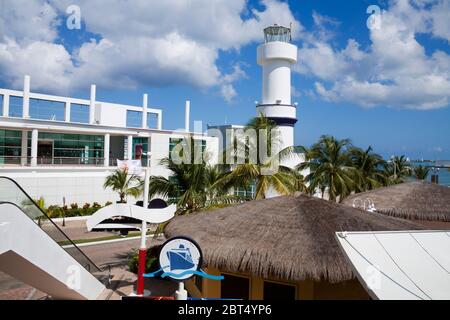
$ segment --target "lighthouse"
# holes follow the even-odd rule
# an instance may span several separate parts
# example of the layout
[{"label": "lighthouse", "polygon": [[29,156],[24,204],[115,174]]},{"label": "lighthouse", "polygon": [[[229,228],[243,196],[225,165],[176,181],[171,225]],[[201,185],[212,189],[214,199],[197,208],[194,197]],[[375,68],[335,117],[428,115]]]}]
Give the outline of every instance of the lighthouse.
[{"label": "lighthouse", "polygon": [[297,62],[297,47],[291,43],[291,29],[286,27],[280,26],[275,24],[264,29],[264,43],[258,46],[257,51],[257,62],[262,68],[263,73],[262,84],[262,101],[257,106],[257,115],[262,114],[276,123],[280,133],[281,139],[281,149],[294,145],[294,126],[297,122],[296,113],[296,106],[291,103],[291,66]]}]

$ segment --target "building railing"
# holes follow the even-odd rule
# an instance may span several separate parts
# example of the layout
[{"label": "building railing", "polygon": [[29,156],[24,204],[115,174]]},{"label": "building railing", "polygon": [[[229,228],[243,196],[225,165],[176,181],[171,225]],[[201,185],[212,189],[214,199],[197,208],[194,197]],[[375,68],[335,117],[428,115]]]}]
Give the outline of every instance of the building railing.
[{"label": "building railing", "polygon": [[[105,158],[95,157],[37,157],[36,162],[37,166],[44,166],[48,165],[63,166],[104,166]],[[6,156],[0,155],[0,166],[6,166],[10,165],[15,166],[30,166],[31,164],[32,157],[10,156]],[[109,158],[109,166],[113,167],[117,166],[117,158]],[[144,167],[147,165],[147,161],[144,157],[141,161],[142,166]]]}]

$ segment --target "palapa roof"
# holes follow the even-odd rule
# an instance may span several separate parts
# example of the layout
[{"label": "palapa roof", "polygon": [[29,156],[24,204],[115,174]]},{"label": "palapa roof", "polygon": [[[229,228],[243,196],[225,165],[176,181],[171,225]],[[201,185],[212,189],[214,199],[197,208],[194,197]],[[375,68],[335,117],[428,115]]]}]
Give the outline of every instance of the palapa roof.
[{"label": "palapa roof", "polygon": [[294,281],[309,279],[320,280],[325,279],[331,282],[338,282],[354,278],[351,267],[339,247],[335,235],[335,231],[366,231],[409,230],[422,229],[419,225],[405,220],[388,217],[377,213],[371,213],[309,196],[300,194],[293,196],[283,196],[261,200],[256,200],[233,206],[174,218],[164,229],[167,237],[188,236],[198,242],[202,249],[206,264],[228,272],[246,273],[266,278],[272,277]]},{"label": "palapa roof", "polygon": [[401,218],[422,220],[445,221],[450,222],[450,188],[432,183],[421,181],[413,181],[390,186],[352,195],[345,199],[343,203],[350,206],[359,206],[365,201],[367,206],[369,201],[373,202],[376,211],[383,214]]}]

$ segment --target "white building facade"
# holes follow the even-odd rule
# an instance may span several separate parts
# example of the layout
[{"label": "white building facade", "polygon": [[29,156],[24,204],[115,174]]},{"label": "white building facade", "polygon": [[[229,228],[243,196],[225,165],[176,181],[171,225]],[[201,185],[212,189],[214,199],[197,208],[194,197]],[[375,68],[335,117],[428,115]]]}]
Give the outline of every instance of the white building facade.
[{"label": "white building facade", "polygon": [[103,204],[108,201],[117,201],[117,195],[110,190],[103,190],[104,178],[117,169],[117,160],[141,160],[143,166],[147,166],[147,152],[151,152],[151,174],[169,177],[170,172],[158,163],[161,159],[169,156],[171,149],[183,138],[192,137],[201,141],[204,151],[210,155],[210,162],[214,162],[218,152],[218,139],[189,131],[189,113],[190,103],[186,102],[185,128],[177,130],[164,130],[162,126],[162,110],[148,107],[148,97],[145,93],[141,106],[135,106],[109,103],[96,100],[96,86],[92,84],[89,100],[35,93],[30,91],[30,77],[25,75],[23,91],[0,89],[0,176],[7,176],[14,179],[34,198],[44,197],[46,205],[62,204],[64,199],[66,204],[76,203],[80,204],[97,202]]}]

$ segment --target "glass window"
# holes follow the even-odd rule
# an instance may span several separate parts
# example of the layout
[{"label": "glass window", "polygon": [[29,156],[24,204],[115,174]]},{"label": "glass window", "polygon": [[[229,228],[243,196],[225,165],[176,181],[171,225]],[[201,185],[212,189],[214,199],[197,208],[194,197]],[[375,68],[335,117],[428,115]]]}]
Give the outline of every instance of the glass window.
[{"label": "glass window", "polygon": [[89,105],[78,104],[72,103],[71,106],[71,114],[70,119],[71,117],[71,122],[84,123],[89,123]]},{"label": "glass window", "polygon": [[224,274],[224,280],[220,281],[221,285],[221,298],[226,299],[238,299],[249,300],[250,283],[250,279],[245,277],[235,276],[234,275]]},{"label": "glass window", "polygon": [[171,160],[172,156],[172,151],[175,147],[175,146],[181,142],[182,142],[183,139],[179,138],[170,138],[169,143],[169,157]]},{"label": "glass window", "polygon": [[[206,144],[206,140],[194,139],[193,144],[191,139],[189,142],[191,143],[191,144],[190,148],[192,157],[196,156],[200,158],[204,155],[207,143]],[[184,141],[184,139],[180,138],[170,138],[169,143],[169,158],[173,157],[172,156],[172,150],[180,143]],[[180,151],[180,156],[184,155],[182,150],[180,150]],[[201,147],[201,150],[197,150],[200,149]],[[190,161],[193,161],[193,157],[192,160]]]},{"label": "glass window", "polygon": [[[177,184],[179,188],[179,189],[181,189],[181,187],[178,180],[175,176],[169,176],[169,178],[168,179],[171,184]],[[170,203],[175,203],[179,201],[179,197],[168,197],[169,204]],[[185,190],[180,190],[180,192],[181,193],[185,192],[183,191]]]},{"label": "glass window", "polygon": [[0,94],[0,117],[3,116],[3,95]]},{"label": "glass window", "polygon": [[135,137],[137,138],[133,138],[133,146],[132,153],[133,159],[141,159],[142,161],[142,166],[146,166],[147,165],[147,161],[148,143],[149,138],[139,137]]},{"label": "glass window", "polygon": [[22,133],[21,131],[3,130],[0,129],[0,164],[20,164],[21,156],[21,139]]},{"label": "glass window", "polygon": [[251,200],[255,198],[256,190],[256,182],[252,182],[248,188],[238,187],[234,189],[234,195],[237,196],[242,197],[248,200]]},{"label": "glass window", "polygon": [[296,298],[296,287],[293,285],[284,284],[273,282],[268,281],[264,281],[264,300],[295,300]]},{"label": "glass window", "polygon": [[[99,164],[104,157],[104,136],[88,135],[66,134],[59,133],[39,132],[38,141],[52,141],[53,164]],[[30,154],[31,138],[31,134],[30,131],[28,136],[29,142],[29,152]]]},{"label": "glass window", "polygon": [[148,128],[157,129],[158,127],[158,114],[154,113],[148,113],[147,116],[147,126]]},{"label": "glass window", "polygon": [[291,32],[290,28],[288,28],[281,26],[273,25],[275,26],[268,27],[264,29],[265,41],[266,42],[278,41],[285,42],[291,42]]},{"label": "glass window", "polygon": [[9,116],[12,117],[22,117],[23,115],[23,99],[22,97],[14,96],[10,96],[9,105]]},{"label": "glass window", "polygon": [[129,127],[140,128],[142,125],[142,112],[139,111],[127,110],[127,113],[126,118],[127,116],[126,122],[126,126]]},{"label": "glass window", "polygon": [[65,109],[65,103],[63,102],[38,99],[30,98],[30,118],[38,119],[64,121]]}]

